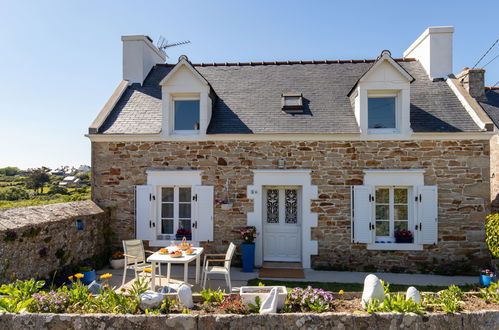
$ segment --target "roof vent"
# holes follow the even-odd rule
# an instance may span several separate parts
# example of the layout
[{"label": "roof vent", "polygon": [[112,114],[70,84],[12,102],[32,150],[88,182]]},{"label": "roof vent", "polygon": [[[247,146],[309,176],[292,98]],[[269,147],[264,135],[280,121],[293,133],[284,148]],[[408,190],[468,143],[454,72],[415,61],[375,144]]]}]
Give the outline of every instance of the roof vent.
[{"label": "roof vent", "polygon": [[303,113],[303,97],[301,93],[300,94],[296,93],[287,93],[285,94],[281,94],[281,100],[282,110],[288,113]]}]

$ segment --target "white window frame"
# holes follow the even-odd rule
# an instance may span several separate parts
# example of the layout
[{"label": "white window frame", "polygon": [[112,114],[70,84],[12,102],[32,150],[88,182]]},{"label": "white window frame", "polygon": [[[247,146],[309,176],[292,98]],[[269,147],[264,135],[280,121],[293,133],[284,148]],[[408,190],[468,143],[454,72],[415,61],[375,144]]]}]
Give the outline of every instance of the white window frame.
[{"label": "white window frame", "polygon": [[[401,131],[400,127],[401,119],[401,95],[400,91],[394,90],[368,90],[367,95],[367,100],[366,104],[367,112],[366,121],[367,119],[368,134],[399,134]],[[369,128],[369,122],[368,124],[369,116],[369,98],[395,98],[395,128]]]},{"label": "white window frame", "polygon": [[[374,214],[373,218],[375,225],[377,221],[389,221],[389,232],[395,234],[395,221],[399,221],[394,218],[394,210],[395,202],[392,203],[394,191],[396,189],[407,189],[407,195],[408,217],[407,221],[408,223],[408,230],[414,233],[413,227],[414,229],[415,208],[412,202],[414,199],[414,194],[415,186],[402,186],[399,185],[395,186],[374,186],[374,197],[376,194],[376,189],[389,189],[390,193],[389,206],[389,210],[390,218],[387,220],[376,220],[376,207],[377,201],[375,196],[374,204]],[[374,231],[374,241],[388,240],[392,240],[392,243],[398,244],[400,243],[395,243],[395,237],[389,236],[376,236],[376,231]]]},{"label": "white window frame", "polygon": [[[172,122],[172,126],[173,134],[178,135],[199,135],[201,128],[201,102],[200,95],[196,93],[197,94],[171,95]],[[175,109],[176,101],[199,101],[199,128],[196,130],[175,130]]]},{"label": "white window frame", "polygon": [[[179,185],[181,186],[158,186],[158,200],[157,211],[158,217],[156,217],[156,239],[161,240],[176,240],[176,233],[179,227],[180,220],[179,213],[180,206],[179,193],[180,188],[191,188],[190,202],[191,210],[191,215],[190,219],[191,223],[191,234],[192,230],[193,214],[194,214],[192,198],[193,194],[193,186]],[[174,188],[173,211],[173,233],[169,234],[162,234],[162,207],[163,203],[162,198],[162,188]]]},{"label": "white window frame", "polygon": [[[417,232],[414,229],[414,221],[416,209],[414,202],[414,192],[417,186],[424,186],[424,169],[411,169],[409,170],[364,170],[365,175],[364,180],[364,184],[374,186],[374,192],[376,187],[403,187],[410,188],[408,199],[409,203],[409,219],[413,218],[409,222],[409,229],[413,234],[414,242],[418,242]],[[423,244],[417,243],[397,243],[373,243],[367,244],[367,250],[423,250]],[[372,208],[374,222],[375,220],[375,203],[374,202]],[[375,230],[373,230],[373,242],[375,242]]]}]

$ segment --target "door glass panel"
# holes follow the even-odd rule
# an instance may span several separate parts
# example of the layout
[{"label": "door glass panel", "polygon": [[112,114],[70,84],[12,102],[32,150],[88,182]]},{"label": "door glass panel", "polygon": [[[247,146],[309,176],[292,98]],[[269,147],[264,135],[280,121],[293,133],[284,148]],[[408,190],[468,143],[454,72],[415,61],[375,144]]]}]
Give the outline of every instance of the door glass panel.
[{"label": "door glass panel", "polygon": [[191,230],[191,220],[179,220],[179,228],[181,228]]},{"label": "door glass panel", "polygon": [[376,221],[376,236],[389,236],[390,231],[389,226],[389,221]]},{"label": "door glass panel", "polygon": [[298,217],[297,210],[297,190],[295,189],[286,189],[285,192],[285,223],[296,224],[297,222]]},{"label": "door glass panel", "polygon": [[267,219],[267,223],[279,223],[279,190],[277,189],[268,189],[267,192],[267,200],[266,207]]},{"label": "door glass panel", "polygon": [[161,232],[163,234],[173,234],[173,219],[162,219],[162,223]]},{"label": "door glass panel", "polygon": [[191,202],[191,188],[179,188],[179,202]]},{"label": "door glass panel", "polygon": [[162,202],[173,202],[174,200],[174,188],[162,188]]}]

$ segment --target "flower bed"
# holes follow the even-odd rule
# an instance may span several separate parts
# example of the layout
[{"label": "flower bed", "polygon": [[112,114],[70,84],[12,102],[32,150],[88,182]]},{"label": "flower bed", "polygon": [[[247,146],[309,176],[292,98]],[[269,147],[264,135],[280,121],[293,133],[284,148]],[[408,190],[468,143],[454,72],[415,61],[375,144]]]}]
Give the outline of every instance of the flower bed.
[{"label": "flower bed", "polygon": [[[141,296],[148,288],[148,283],[143,279],[137,281],[128,289],[118,293],[106,285],[106,280],[111,274],[102,274],[103,285],[98,294],[92,294],[88,287],[80,283],[81,274],[74,274],[71,285],[58,288],[45,289],[43,281],[20,281],[0,287],[0,312],[31,313],[114,313],[159,315],[164,314],[191,314],[196,315],[219,314],[245,314],[258,313],[261,301],[246,305],[238,294],[227,295],[222,291],[203,290],[200,294],[193,297],[195,302],[194,307],[188,309],[181,305],[174,295],[165,295],[163,303],[155,308],[145,309],[141,306]],[[480,310],[490,310],[499,311],[499,287],[495,283],[474,293],[463,293],[458,287],[452,286],[437,293],[423,293],[421,303],[415,303],[410,298],[407,302],[403,294],[389,292],[389,285],[385,286],[385,301],[370,301],[366,307],[367,312],[394,312],[424,314],[434,312],[472,312]],[[340,312],[361,312],[360,294],[335,293],[309,287],[305,289],[295,288],[290,291],[280,314],[284,314],[296,312],[309,313]]]}]

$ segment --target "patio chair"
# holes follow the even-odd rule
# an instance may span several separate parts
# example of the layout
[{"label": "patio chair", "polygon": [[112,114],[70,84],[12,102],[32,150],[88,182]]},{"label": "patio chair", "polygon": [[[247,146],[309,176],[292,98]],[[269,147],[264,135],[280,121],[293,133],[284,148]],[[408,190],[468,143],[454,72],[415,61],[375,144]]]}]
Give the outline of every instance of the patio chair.
[{"label": "patio chair", "polygon": [[[225,254],[205,254],[203,265],[202,282],[203,280],[203,288],[205,288],[208,275],[211,274],[224,274],[226,282],[230,293],[232,290],[230,276],[230,267],[232,258],[236,248],[235,244],[231,242]],[[220,263],[223,262],[223,266],[215,266],[211,264],[215,263]],[[219,257],[224,257],[223,260]],[[217,257],[219,258],[211,258],[213,257]]]},{"label": "patio chair", "polygon": [[160,264],[156,264],[156,269],[152,269],[152,264],[146,262],[145,252],[153,254],[155,252],[144,250],[143,240],[123,240],[123,247],[124,251],[125,263],[123,277],[122,285],[123,287],[126,281],[127,270],[131,269],[135,271],[135,278],[138,279],[139,272],[144,272],[144,268],[150,268],[154,271],[158,270],[159,276],[161,276],[161,271]]}]

